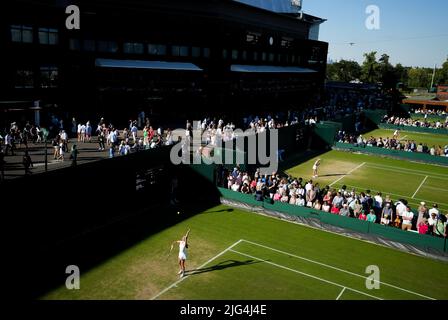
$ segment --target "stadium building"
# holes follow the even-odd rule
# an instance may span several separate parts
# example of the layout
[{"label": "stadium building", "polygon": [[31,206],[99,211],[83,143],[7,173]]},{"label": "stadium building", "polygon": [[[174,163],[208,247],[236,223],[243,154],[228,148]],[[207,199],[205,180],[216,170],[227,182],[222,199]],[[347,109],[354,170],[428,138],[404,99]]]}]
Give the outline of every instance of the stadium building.
[{"label": "stadium building", "polygon": [[[49,111],[68,117],[75,114],[95,118],[100,114],[112,119],[135,116],[139,110],[164,117],[173,115],[195,117],[211,111],[222,112],[277,110],[300,104],[323,89],[327,57],[328,43],[318,41],[319,27],[325,20],[301,12],[301,1],[293,0],[264,1],[244,0],[205,0],[191,1],[177,0],[127,1],[119,0],[105,1],[23,0],[15,1],[2,10],[0,22],[0,44],[3,49],[0,104],[4,118],[32,119],[40,113]],[[70,5],[77,5],[80,11],[78,29],[68,29],[65,22],[72,17],[65,9]]]}]

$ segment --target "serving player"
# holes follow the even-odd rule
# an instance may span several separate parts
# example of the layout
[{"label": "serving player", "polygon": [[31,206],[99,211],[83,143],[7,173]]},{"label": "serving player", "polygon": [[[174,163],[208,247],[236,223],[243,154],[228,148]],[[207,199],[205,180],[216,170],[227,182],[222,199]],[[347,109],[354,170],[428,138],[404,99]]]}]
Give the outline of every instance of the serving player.
[{"label": "serving player", "polygon": [[321,159],[320,159],[316,160],[316,161],[313,166],[313,178],[317,178],[318,176],[318,169],[321,163]]},{"label": "serving player", "polygon": [[174,241],[171,246],[171,250],[172,250],[175,244],[179,244],[179,252],[178,256],[180,269],[178,273],[182,279],[183,276],[184,278],[185,272],[185,262],[187,258],[187,254],[186,250],[188,247],[188,237],[190,232],[190,228],[186,234],[187,235],[183,236],[181,240]]}]

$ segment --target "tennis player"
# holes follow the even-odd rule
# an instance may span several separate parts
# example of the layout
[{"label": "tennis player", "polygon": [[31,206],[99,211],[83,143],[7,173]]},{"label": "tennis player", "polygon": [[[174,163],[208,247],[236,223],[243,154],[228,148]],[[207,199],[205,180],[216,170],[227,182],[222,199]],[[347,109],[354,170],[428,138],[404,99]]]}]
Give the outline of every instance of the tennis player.
[{"label": "tennis player", "polygon": [[321,163],[321,159],[319,159],[314,163],[313,168],[313,178],[317,178],[318,176],[318,167],[319,167]]},{"label": "tennis player", "polygon": [[183,236],[181,240],[175,241],[172,243],[171,250],[175,244],[179,244],[179,252],[178,256],[180,269],[178,273],[182,279],[183,276],[184,278],[185,272],[185,262],[187,258],[187,254],[186,250],[188,247],[188,237],[190,232],[190,228],[186,234],[187,235]]}]

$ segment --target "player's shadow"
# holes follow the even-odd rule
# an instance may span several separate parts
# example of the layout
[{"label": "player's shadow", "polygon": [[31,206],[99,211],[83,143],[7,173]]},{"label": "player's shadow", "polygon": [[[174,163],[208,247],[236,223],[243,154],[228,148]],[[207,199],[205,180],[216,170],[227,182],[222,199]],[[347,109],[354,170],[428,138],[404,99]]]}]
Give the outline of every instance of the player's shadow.
[{"label": "player's shadow", "polygon": [[229,268],[244,266],[263,262],[265,261],[256,261],[252,260],[242,261],[231,260],[228,260],[221,262],[213,266],[203,268],[199,269],[188,270],[187,273],[188,276],[209,272],[221,270]]},{"label": "player's shadow", "polygon": [[336,174],[331,174],[323,175],[319,175],[319,177],[327,177],[342,176],[347,175],[347,173],[338,173]]},{"label": "player's shadow", "polygon": [[235,210],[231,208],[229,208],[227,209],[218,210],[212,211],[207,211],[208,213],[212,213],[227,212],[232,212]]}]

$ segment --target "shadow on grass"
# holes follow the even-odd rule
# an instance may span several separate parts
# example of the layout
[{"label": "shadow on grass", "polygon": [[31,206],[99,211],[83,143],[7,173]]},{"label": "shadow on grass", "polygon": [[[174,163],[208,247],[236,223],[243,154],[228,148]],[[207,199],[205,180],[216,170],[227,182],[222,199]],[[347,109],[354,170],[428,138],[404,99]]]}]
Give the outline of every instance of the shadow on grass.
[{"label": "shadow on grass", "polygon": [[188,270],[187,273],[189,276],[196,275],[203,273],[211,272],[216,271],[237,267],[255,264],[265,262],[263,261],[256,261],[252,260],[242,261],[231,260],[228,260],[221,262],[213,266],[202,268],[200,269]]}]

